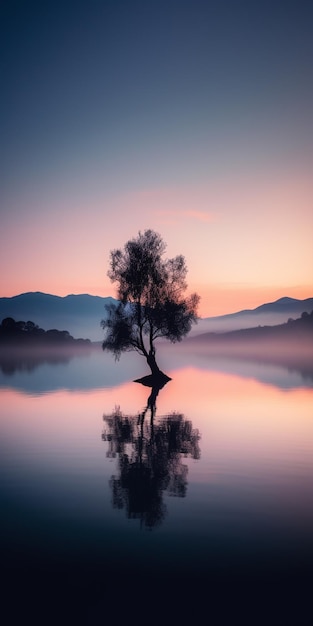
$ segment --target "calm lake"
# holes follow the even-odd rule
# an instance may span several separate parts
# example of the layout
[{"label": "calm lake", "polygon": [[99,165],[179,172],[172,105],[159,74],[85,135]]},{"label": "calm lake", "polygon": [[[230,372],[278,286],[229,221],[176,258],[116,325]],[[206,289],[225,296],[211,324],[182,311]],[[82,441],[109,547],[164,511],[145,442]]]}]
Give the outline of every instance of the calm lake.
[{"label": "calm lake", "polygon": [[0,372],[2,569],[5,579],[3,609],[10,616],[4,623],[105,624],[191,624],[286,625],[312,624],[311,590],[313,567],[313,379],[311,371],[238,359],[190,353],[182,346],[159,347],[159,366],[173,379],[157,394],[154,418],[147,404],[151,389],[131,381],[148,373],[144,359],[135,354],[124,355],[118,363],[98,349],[74,356],[21,357],[3,364]]}]

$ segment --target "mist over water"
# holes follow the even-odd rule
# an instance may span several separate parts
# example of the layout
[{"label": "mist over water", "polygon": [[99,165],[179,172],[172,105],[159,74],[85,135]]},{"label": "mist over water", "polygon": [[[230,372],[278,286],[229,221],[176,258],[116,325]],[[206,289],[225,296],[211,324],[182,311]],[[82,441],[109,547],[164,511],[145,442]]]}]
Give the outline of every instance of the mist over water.
[{"label": "mist over water", "polygon": [[[45,347],[25,348],[14,347],[9,350],[0,349],[0,388],[10,386],[30,393],[45,392],[61,389],[82,390],[116,387],[121,384],[140,377],[147,373],[146,359],[127,352],[118,362],[102,350],[101,343],[82,347],[78,346],[49,348]],[[165,340],[160,340],[157,349],[157,359],[161,370],[173,372],[186,368],[195,367],[201,370],[228,372],[255,379],[282,387],[313,386],[313,350],[310,341],[289,345],[281,341],[271,341],[270,346],[265,342],[231,342],[217,343],[200,340],[196,343],[188,340],[170,346]]]}]

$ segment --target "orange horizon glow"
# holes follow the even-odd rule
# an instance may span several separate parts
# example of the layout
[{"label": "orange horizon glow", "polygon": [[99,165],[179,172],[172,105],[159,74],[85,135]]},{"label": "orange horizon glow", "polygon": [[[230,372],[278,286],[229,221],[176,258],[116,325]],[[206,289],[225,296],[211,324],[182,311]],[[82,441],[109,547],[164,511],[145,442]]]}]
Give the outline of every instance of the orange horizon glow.
[{"label": "orange horizon glow", "polygon": [[306,286],[274,287],[254,287],[225,287],[205,288],[196,290],[201,296],[199,308],[199,313],[200,317],[211,317],[234,313],[243,310],[252,310],[263,304],[274,302],[283,297],[288,297],[303,300],[313,297],[313,284]]},{"label": "orange horizon glow", "polygon": [[[201,285],[195,285],[193,291],[197,292],[200,296],[200,300],[198,312],[199,317],[212,317],[235,313],[242,310],[252,310],[266,303],[274,302],[283,297],[288,297],[303,300],[313,297],[313,285],[294,286],[284,287],[254,287],[234,286],[230,285],[225,287],[213,286],[204,287]],[[54,288],[51,284],[51,289],[40,287],[24,289],[9,289],[0,295],[1,298],[10,298],[24,293],[35,292],[39,292],[64,297],[71,295],[87,294],[92,296],[105,297],[116,297],[116,292],[114,286],[110,289],[110,287],[92,290],[80,289],[73,290]],[[186,295],[192,292],[191,285]]]},{"label": "orange horizon glow", "polygon": [[[311,202],[313,189],[311,178],[304,172],[287,170],[283,173],[262,175],[225,175],[224,179],[213,179],[205,184],[187,184],[176,187],[144,188],[108,196],[100,192],[93,197],[74,198],[65,205],[59,198],[40,199],[24,196],[16,200],[16,208],[23,202],[28,210],[17,219],[8,216],[3,225],[3,241],[0,252],[0,261],[5,270],[2,274],[0,297],[11,297],[22,293],[36,291],[62,296],[87,293],[104,297],[116,295],[116,287],[107,277],[111,249],[121,248],[140,231],[151,228],[159,233],[167,245],[165,257],[171,258],[183,253],[188,269],[187,280],[189,293],[196,291],[201,297],[199,311],[200,317],[211,317],[253,308],[286,296],[303,299],[313,296],[313,249],[312,245],[313,217]],[[42,212],[42,202],[45,202],[46,211]]]}]

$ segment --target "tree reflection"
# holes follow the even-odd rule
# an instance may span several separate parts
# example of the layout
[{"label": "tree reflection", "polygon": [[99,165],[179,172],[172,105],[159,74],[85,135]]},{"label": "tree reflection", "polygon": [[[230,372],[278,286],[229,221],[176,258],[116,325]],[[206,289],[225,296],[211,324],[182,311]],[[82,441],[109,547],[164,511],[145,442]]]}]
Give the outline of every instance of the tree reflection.
[{"label": "tree reflection", "polygon": [[163,500],[164,491],[171,496],[185,497],[187,490],[187,482],[188,466],[182,462],[182,458],[200,459],[199,443],[200,437],[198,430],[193,428],[191,421],[185,419],[183,414],[174,412],[156,420],[156,399],[160,390],[160,386],[153,386],[144,410],[137,415],[124,415],[117,406],[112,414],[103,416],[105,427],[102,437],[108,444],[107,457],[112,458],[118,458],[119,475],[111,478],[110,483],[112,495],[113,508],[126,509],[128,519],[139,519],[143,526],[150,528],[160,524],[166,515],[166,506]]}]

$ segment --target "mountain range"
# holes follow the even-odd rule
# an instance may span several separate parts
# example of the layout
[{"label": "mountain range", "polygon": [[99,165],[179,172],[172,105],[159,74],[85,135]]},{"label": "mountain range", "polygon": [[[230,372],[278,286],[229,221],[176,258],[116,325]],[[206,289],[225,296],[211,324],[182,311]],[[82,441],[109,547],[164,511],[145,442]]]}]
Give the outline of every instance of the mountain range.
[{"label": "mountain range", "polygon": [[0,320],[6,317],[11,317],[17,321],[22,320],[26,321],[31,320],[45,330],[53,329],[66,330],[75,338],[88,338],[94,341],[101,341],[103,334],[100,325],[101,320],[105,317],[105,304],[109,304],[118,301],[110,297],[104,298],[87,294],[71,295],[63,297],[47,294],[40,292],[30,292],[7,298],[0,298]]},{"label": "mountain range", "polygon": [[[100,323],[105,316],[105,305],[116,302],[115,298],[94,296],[88,294],[70,295],[63,297],[37,292],[30,292],[11,297],[0,298],[0,321],[6,317],[11,317],[17,321],[22,320],[26,321],[31,320],[45,330],[53,329],[66,330],[75,338],[88,338],[94,341],[102,341],[103,334]],[[260,326],[281,324],[287,322],[289,318],[298,318],[304,310],[309,313],[313,310],[313,298],[302,300],[286,297],[273,302],[264,304],[252,310],[244,310],[222,316],[203,318],[199,319],[198,324],[194,326],[190,334],[194,336],[202,333],[213,332],[219,333]]]},{"label": "mountain range", "polygon": [[254,309],[249,309],[243,310],[233,313],[215,317],[202,318],[195,327],[193,334],[200,334],[210,332],[221,333],[244,329],[253,328],[257,326],[271,326],[283,324],[290,318],[299,318],[303,312],[311,313],[313,309],[313,297],[301,300],[288,297],[283,297],[273,302],[266,303],[259,306]]}]

